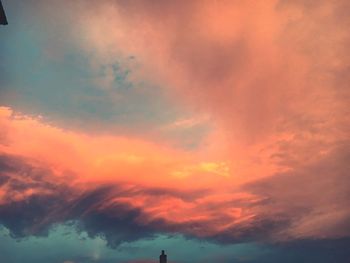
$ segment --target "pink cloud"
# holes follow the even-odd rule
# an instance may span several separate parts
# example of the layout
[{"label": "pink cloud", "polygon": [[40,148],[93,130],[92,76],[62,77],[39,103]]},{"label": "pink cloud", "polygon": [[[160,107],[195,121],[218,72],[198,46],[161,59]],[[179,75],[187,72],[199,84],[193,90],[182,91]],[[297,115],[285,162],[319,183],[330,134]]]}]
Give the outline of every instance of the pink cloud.
[{"label": "pink cloud", "polygon": [[[14,113],[11,109],[2,108],[0,112],[1,142],[0,149],[3,155],[20,157],[32,167],[45,167],[51,175],[42,179],[51,183],[60,182],[73,192],[62,205],[72,205],[76,214],[75,203],[80,205],[91,198],[94,202],[82,208],[76,218],[91,218],[91,215],[122,221],[131,214],[133,223],[146,235],[153,232],[170,233],[177,232],[200,238],[209,238],[225,242],[238,242],[243,240],[348,237],[349,210],[347,205],[349,180],[347,174],[349,155],[348,118],[348,53],[349,35],[347,27],[349,20],[343,13],[348,4],[344,1],[333,2],[321,1],[316,5],[285,1],[236,2],[232,1],[186,1],[177,3],[158,1],[112,1],[104,0],[92,11],[83,0],[72,4],[66,14],[76,18],[72,30],[79,36],[76,41],[80,48],[90,53],[92,66],[107,64],[115,57],[134,55],[143,67],[131,77],[138,79],[147,79],[166,87],[178,102],[188,107],[199,116],[208,116],[213,125],[213,130],[198,149],[192,152],[175,149],[157,140],[156,136],[151,140],[114,135],[99,136],[65,130],[45,124],[41,120]],[[45,186],[37,183],[23,192],[7,197],[11,186],[10,180],[1,187],[1,203],[18,202],[36,195],[46,195]],[[18,180],[27,184],[34,179],[19,176]],[[51,14],[52,9],[43,3],[43,9]],[[191,120],[176,125],[193,125]],[[108,236],[108,229],[96,228]]]}]

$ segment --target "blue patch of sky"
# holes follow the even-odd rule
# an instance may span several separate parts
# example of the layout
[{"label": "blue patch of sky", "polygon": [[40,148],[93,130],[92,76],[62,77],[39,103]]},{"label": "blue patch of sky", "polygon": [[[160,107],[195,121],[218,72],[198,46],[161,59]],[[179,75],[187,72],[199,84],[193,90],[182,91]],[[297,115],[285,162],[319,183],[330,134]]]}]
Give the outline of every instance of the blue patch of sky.
[{"label": "blue patch of sky", "polygon": [[29,237],[19,240],[13,239],[6,228],[0,226],[0,262],[13,263],[62,263],[66,262],[83,263],[114,263],[135,262],[144,260],[148,262],[158,262],[158,256],[161,250],[165,249],[170,263],[191,263],[195,262],[208,263],[233,263],[237,262],[244,263],[277,263],[281,262],[290,263],[301,262],[336,263],[348,263],[350,256],[349,246],[350,242],[348,238],[333,240],[328,239],[298,240],[288,242],[264,244],[260,243],[219,244],[201,240],[185,238],[181,235],[160,235],[150,239],[143,239],[136,241],[122,244],[118,247],[113,249],[108,247],[103,237],[89,238],[85,232],[77,232],[72,224],[67,225],[57,225],[51,229],[47,237]]},{"label": "blue patch of sky", "polygon": [[58,225],[51,230],[48,237],[28,237],[21,240],[16,240],[11,237],[5,228],[0,229],[0,261],[12,263],[34,262],[39,263],[43,262],[58,263],[63,263],[64,261],[81,262],[104,262],[108,263],[123,262],[142,260],[153,260],[155,263],[161,250],[166,250],[170,262],[180,262],[184,263],[197,262],[228,262],[227,259],[248,259],[244,256],[249,254],[249,258],[256,258],[264,252],[257,246],[253,244],[249,244],[221,245],[193,239],[187,239],[180,235],[175,235],[169,236],[161,235],[151,239],[143,239],[138,241],[127,243],[123,243],[118,247],[114,249],[107,247],[103,237],[89,238],[85,232],[77,233],[72,226],[62,225]]},{"label": "blue patch of sky", "polygon": [[[89,130],[93,132],[104,132],[147,133],[147,131],[166,125],[180,118],[191,115],[183,106],[176,103],[163,87],[144,81],[131,81],[129,77],[133,72],[132,64],[138,59],[130,55],[127,59],[116,58],[114,62],[102,65],[97,70],[91,66],[91,55],[77,46],[74,38],[69,31],[49,21],[45,21],[46,17],[34,16],[34,11],[24,4],[15,1],[11,3],[7,3],[9,14],[13,19],[8,27],[0,30],[0,105],[10,107],[17,111],[32,115],[42,115],[45,121],[64,128]],[[185,137],[185,147],[194,148],[208,131],[209,124],[201,124],[174,133],[170,131],[163,137]],[[104,80],[108,81],[112,73],[112,78],[109,89],[100,85]],[[31,10],[26,14],[25,9]],[[48,52],[56,53],[51,56]],[[47,46],[56,43],[53,47]]]}]

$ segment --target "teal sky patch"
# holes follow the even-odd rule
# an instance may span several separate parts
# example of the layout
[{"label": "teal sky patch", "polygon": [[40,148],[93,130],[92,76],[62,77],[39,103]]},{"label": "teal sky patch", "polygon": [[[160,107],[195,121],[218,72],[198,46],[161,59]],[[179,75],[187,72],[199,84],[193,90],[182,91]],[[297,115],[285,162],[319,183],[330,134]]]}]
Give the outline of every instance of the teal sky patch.
[{"label": "teal sky patch", "polygon": [[[220,245],[192,239],[186,239],[180,235],[168,236],[159,236],[154,239],[145,239],[134,242],[121,244],[118,248],[112,249],[107,247],[105,242],[101,236],[93,239],[89,238],[85,232],[77,233],[72,226],[59,225],[52,229],[48,237],[29,237],[22,240],[15,240],[10,237],[8,231],[2,227],[1,231],[0,244],[1,249],[0,258],[1,262],[26,262],[30,263],[39,262],[61,263],[69,261],[77,263],[98,262],[110,263],[121,262],[129,262],[147,260],[156,262],[159,254],[162,249],[167,251],[170,262],[181,262],[185,263],[196,262],[216,262],[219,258],[221,263],[233,258],[240,259],[248,258],[253,259],[265,252],[255,244]],[[20,250],[20,254],[15,252]]]},{"label": "teal sky patch", "polygon": [[[165,87],[161,87],[157,84],[130,78],[141,62],[131,55],[125,58],[117,57],[110,62],[96,66],[93,62],[93,55],[78,47],[70,31],[57,26],[53,28],[44,24],[52,24],[52,21],[45,21],[45,15],[40,19],[35,16],[27,17],[20,7],[15,13],[15,5],[22,6],[16,2],[8,7],[11,16],[16,17],[8,29],[0,31],[0,48],[1,52],[0,63],[1,74],[6,77],[1,78],[0,95],[0,104],[33,116],[41,115],[44,121],[65,129],[76,130],[84,130],[84,132],[121,134],[146,136],[157,133],[159,137],[176,141],[175,145],[183,148],[192,149],[197,147],[210,129],[209,123],[202,123],[183,129],[162,129],[166,126],[180,119],[191,117],[191,113],[183,105],[179,105]],[[48,43],[56,43],[53,48],[48,48]]]}]

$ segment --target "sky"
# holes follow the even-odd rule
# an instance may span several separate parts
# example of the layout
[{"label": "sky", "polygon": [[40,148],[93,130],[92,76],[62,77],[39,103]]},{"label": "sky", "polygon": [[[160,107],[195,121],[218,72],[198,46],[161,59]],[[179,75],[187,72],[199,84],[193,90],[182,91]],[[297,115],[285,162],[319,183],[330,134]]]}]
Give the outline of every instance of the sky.
[{"label": "sky", "polygon": [[144,263],[157,262],[161,250],[165,249],[170,263],[260,263],[295,262],[348,263],[350,258],[350,175],[349,99],[350,63],[349,0],[270,0],[258,1],[214,0],[172,1],[150,0],[60,0],[2,0],[9,25],[0,26],[0,262],[13,263]]}]

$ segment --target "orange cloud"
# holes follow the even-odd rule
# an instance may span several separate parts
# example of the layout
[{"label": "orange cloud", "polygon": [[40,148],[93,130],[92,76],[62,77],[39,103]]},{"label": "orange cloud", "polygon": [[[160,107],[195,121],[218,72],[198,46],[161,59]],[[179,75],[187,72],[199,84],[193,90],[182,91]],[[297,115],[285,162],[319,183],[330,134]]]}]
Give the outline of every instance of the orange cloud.
[{"label": "orange cloud", "polygon": [[169,185],[169,180],[175,180],[171,173],[183,165],[196,160],[187,153],[172,149],[162,145],[136,138],[129,138],[118,136],[95,136],[74,132],[66,131],[43,123],[38,119],[15,113],[9,108],[1,108],[1,125],[3,128],[3,143],[0,150],[8,154],[17,155],[38,160],[61,172],[68,171],[78,175],[74,179],[84,181],[95,180],[101,182],[112,181],[110,182],[126,181],[133,183],[140,183],[149,184],[154,186],[163,185]]},{"label": "orange cloud", "polygon": [[[34,234],[51,223],[74,219],[83,220],[94,212],[121,217],[135,209],[141,212],[133,220],[133,224],[150,227],[154,232],[177,232],[202,238],[211,238],[226,242],[238,242],[242,240],[260,238],[261,234],[268,238],[282,238],[324,235],[325,224],[329,226],[326,236],[341,235],[334,225],[347,219],[348,211],[341,203],[333,216],[328,207],[328,202],[319,202],[316,196],[320,189],[331,200],[340,197],[324,189],[327,183],[345,179],[342,170],[331,176],[327,171],[343,159],[346,151],[340,151],[338,146],[333,146],[332,151],[323,154],[323,160],[320,164],[318,159],[311,159],[306,164],[294,165],[293,171],[287,171],[282,174],[254,181],[252,176],[247,180],[239,180],[225,161],[208,161],[200,160],[201,153],[188,152],[170,149],[162,145],[133,138],[124,138],[116,136],[95,136],[62,130],[44,123],[38,119],[14,113],[10,108],[0,108],[0,122],[3,133],[1,143],[1,165],[2,169],[1,202],[2,209],[16,207],[16,203],[24,202],[28,205],[32,199],[37,197],[56,198],[64,192],[68,192],[62,198],[48,214],[42,215],[40,220],[36,220],[25,233]],[[315,212],[304,213],[302,207],[323,211],[325,217],[312,218]],[[320,186],[311,186],[309,182],[321,170],[325,174],[318,179]],[[307,226],[317,220],[320,227],[313,229]],[[290,187],[299,187],[295,189],[285,190]],[[341,196],[345,193],[339,188]],[[293,220],[295,214],[300,218]],[[104,230],[99,229],[103,234],[107,235]],[[307,190],[302,190],[304,183]],[[119,211],[121,205],[125,210]]]},{"label": "orange cloud", "polygon": [[[347,205],[349,180],[346,174],[349,155],[348,118],[348,53],[349,35],[347,27],[349,20],[342,11],[349,5],[344,1],[332,2],[322,1],[317,5],[286,1],[176,1],[105,1],[92,11],[83,1],[73,3],[68,13],[77,18],[72,30],[78,36],[76,42],[91,55],[91,67],[107,64],[117,56],[135,56],[142,67],[130,77],[160,83],[171,92],[176,99],[201,116],[208,116],[213,125],[213,130],[196,151],[179,150],[157,141],[156,136],[153,141],[132,137],[121,137],[117,135],[99,136],[64,130],[48,125],[37,119],[18,114],[7,108],[1,108],[1,152],[7,155],[20,156],[50,169],[51,177],[63,181],[78,194],[71,199],[84,207],[82,214],[96,212],[113,219],[132,214],[134,223],[145,232],[178,232],[193,236],[228,242],[237,242],[251,239],[278,238],[337,237],[348,236],[349,209]],[[43,191],[41,187],[30,189],[14,200],[19,200]],[[93,202],[86,208],[82,204],[90,190],[93,194]],[[93,192],[106,184],[117,187],[100,192]],[[4,204],[9,185],[5,184],[1,189]],[[184,121],[173,124],[177,126],[192,125],[195,121]]]}]

